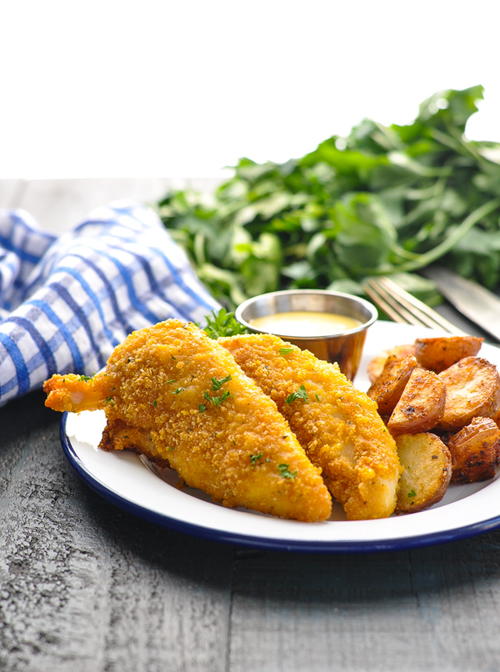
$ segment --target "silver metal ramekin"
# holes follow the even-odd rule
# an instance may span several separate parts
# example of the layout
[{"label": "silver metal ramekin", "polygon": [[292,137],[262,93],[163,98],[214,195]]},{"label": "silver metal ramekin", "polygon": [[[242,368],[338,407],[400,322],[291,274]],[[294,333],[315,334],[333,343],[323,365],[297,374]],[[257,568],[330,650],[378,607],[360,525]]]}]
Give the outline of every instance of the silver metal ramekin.
[{"label": "silver metal ramekin", "polygon": [[[359,365],[368,327],[378,318],[377,309],[369,302],[354,295],[326,290],[294,289],[268,293],[251,298],[239,305],[235,312],[236,319],[251,331],[257,333],[272,333],[302,348],[311,351],[319,358],[332,362],[337,362],[342,372],[352,380],[356,374]],[[328,312],[346,316],[361,321],[360,326],[325,336],[297,336],[256,328],[250,323],[253,319],[278,313],[295,311]]]}]

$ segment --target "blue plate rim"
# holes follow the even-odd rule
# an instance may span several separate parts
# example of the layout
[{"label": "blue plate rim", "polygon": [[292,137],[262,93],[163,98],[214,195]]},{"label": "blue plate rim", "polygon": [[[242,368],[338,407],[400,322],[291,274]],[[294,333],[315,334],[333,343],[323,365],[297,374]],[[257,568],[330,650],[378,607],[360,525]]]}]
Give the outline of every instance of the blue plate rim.
[{"label": "blue plate rim", "polygon": [[376,541],[336,541],[282,540],[235,533],[180,521],[132,502],[114,491],[90,472],[77,454],[66,432],[67,412],[64,412],[60,424],[60,438],[64,453],[72,466],[88,486],[120,508],[152,523],[201,538],[266,550],[273,550],[324,553],[362,553],[392,551],[398,551],[456,541],[492,531],[500,526],[500,515],[466,526],[444,531],[410,537],[400,537],[395,539]]}]

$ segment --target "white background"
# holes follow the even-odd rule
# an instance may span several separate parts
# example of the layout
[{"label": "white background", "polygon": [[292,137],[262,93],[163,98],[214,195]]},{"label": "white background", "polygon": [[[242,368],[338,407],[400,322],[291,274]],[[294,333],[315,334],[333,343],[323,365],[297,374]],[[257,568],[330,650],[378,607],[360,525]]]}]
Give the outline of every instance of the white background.
[{"label": "white background", "polygon": [[313,149],[319,141],[335,133],[344,134],[365,115],[386,123],[411,121],[420,101],[440,89],[484,84],[486,92],[485,102],[467,130],[470,137],[500,141],[500,12],[496,0],[412,2],[404,1],[249,0],[115,1],[97,0],[3,0],[0,6],[0,177],[219,176],[221,169],[245,155],[260,161],[267,159],[281,161]]}]

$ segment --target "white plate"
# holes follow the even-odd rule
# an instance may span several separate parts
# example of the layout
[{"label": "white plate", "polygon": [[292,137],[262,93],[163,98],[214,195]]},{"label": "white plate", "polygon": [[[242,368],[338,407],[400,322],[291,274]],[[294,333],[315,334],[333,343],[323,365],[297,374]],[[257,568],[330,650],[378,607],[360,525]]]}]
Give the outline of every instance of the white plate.
[{"label": "white plate", "polygon": [[[380,520],[358,521],[332,520],[321,523],[304,523],[285,520],[242,509],[229,509],[214,503],[197,489],[178,489],[176,473],[168,469],[163,470],[161,479],[134,454],[104,452],[97,448],[104,425],[104,412],[84,412],[80,414],[64,414],[61,430],[61,439],[68,459],[88,484],[126,510],[163,525],[201,536],[258,547],[318,551],[356,551],[398,549],[448,541],[490,530],[500,526],[500,482],[498,478],[480,483],[461,486],[451,485],[442,501],[422,512]],[[432,334],[431,330],[379,321],[370,328],[356,384],[360,389],[367,389],[366,365],[370,358],[393,345],[411,342],[417,337]],[[480,354],[500,367],[500,349],[484,344]]]}]

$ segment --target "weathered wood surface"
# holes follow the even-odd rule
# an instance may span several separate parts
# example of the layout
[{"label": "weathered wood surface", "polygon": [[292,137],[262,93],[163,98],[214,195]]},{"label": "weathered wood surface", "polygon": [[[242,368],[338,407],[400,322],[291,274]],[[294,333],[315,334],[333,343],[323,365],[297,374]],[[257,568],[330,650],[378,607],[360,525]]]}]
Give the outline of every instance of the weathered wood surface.
[{"label": "weathered wood surface", "polygon": [[[42,394],[35,392],[0,409],[0,671],[12,672],[134,672],[145,671],[282,672],[337,670],[363,672],[402,670],[406,672],[491,671],[500,669],[500,533],[492,533],[459,542],[406,552],[356,555],[322,555],[251,551],[202,540],[156,527],[116,509],[82,483],[65,460],[59,444],[57,416],[43,408]],[[62,183],[0,184],[0,206],[29,208],[49,229],[48,217],[56,230],[84,215],[88,208],[113,198],[127,197],[132,189],[130,181],[84,182],[71,181],[66,192]],[[136,181],[133,195],[148,199],[162,194],[163,181]]]}]

